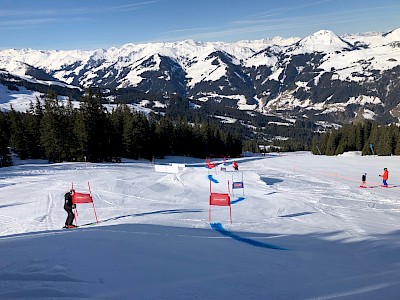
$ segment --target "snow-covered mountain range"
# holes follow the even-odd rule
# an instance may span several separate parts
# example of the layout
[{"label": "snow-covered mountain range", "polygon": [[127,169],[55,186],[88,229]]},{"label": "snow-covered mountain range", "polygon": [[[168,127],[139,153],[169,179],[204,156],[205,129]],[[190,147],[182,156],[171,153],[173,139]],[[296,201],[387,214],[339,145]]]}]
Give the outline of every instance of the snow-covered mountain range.
[{"label": "snow-covered mountain range", "polygon": [[[290,117],[306,117],[314,121],[349,122],[361,117],[388,122],[397,122],[400,105],[400,28],[390,32],[347,35],[340,37],[330,30],[322,30],[304,38],[277,38],[232,43],[214,42],[197,42],[190,40],[172,43],[127,44],[120,47],[90,51],[75,50],[71,51],[16,49],[0,50],[0,89],[7,89],[16,77],[41,84],[56,84],[67,89],[98,86],[110,89],[132,88],[143,93],[168,96],[177,95],[199,104],[205,101],[217,101],[227,106]],[[5,102],[4,91],[0,96],[0,104]],[[9,99],[17,91],[7,91]]]}]

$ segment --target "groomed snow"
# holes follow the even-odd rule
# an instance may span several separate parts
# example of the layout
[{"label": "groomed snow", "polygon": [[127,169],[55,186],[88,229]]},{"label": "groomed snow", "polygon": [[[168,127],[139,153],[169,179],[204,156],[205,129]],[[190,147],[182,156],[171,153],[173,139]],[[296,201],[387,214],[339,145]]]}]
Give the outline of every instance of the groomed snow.
[{"label": "groomed snow", "polygon": [[[203,160],[175,157],[155,161],[157,164],[178,163],[187,165],[175,174],[157,173],[153,164],[146,161],[125,161],[119,164],[65,163],[53,164],[37,161],[31,161],[0,169],[0,299],[7,299],[397,299],[400,291],[399,231],[400,217],[399,187],[381,188],[379,175],[386,166],[390,173],[389,182],[392,186],[400,184],[399,157],[363,157],[355,153],[335,157],[315,156],[305,152],[238,159],[240,172],[234,172],[229,159],[226,173],[219,170],[221,161],[216,161],[218,170],[207,170]],[[99,223],[70,230],[62,229],[66,216],[63,206],[63,194],[69,190],[72,180],[77,191],[86,192],[90,183]],[[212,206],[210,223],[208,219],[209,175],[219,183],[212,183],[213,192],[227,193],[229,181],[241,181],[242,175],[245,189],[231,190],[233,224],[229,223],[229,207]],[[95,218],[91,204],[79,204],[77,224],[92,223]],[[375,188],[359,189],[361,174],[367,172],[367,183]]]}]

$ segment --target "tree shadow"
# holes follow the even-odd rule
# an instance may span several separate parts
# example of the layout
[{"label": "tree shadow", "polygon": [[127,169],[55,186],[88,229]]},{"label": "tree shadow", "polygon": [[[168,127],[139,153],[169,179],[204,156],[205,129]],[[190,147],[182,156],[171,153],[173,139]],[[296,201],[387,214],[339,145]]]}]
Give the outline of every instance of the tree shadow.
[{"label": "tree shadow", "polygon": [[16,206],[23,205],[27,203],[13,203],[11,204],[0,205],[0,210],[2,208]]},{"label": "tree shadow", "polygon": [[[316,232],[301,234],[283,234],[266,231],[262,233],[246,232],[232,232],[218,224],[213,225],[215,229],[178,227],[144,224],[118,224],[110,226],[87,227],[83,229],[42,231],[20,234],[23,238],[1,237],[0,254],[7,266],[0,274],[6,281],[0,293],[1,299],[13,299],[16,291],[26,298],[31,298],[32,283],[58,291],[64,288],[66,281],[48,280],[49,270],[56,270],[60,274],[81,280],[91,273],[91,282],[74,282],[74,288],[90,293],[90,299],[99,298],[111,290],[115,299],[128,299],[132,294],[144,299],[210,299],[210,290],[221,299],[398,299],[400,284],[400,231],[358,237],[342,231]],[[60,249],[74,249],[67,259],[59,253]],[[136,279],[137,284],[128,284],[127,277]],[[179,213],[179,209],[157,213]],[[180,292],[176,294],[177,284],[185,283],[179,286]],[[265,240],[273,241],[272,247]],[[127,283],[121,290],[121,282]],[[104,257],[110,258],[106,264]],[[78,267],[71,270],[70,265]],[[37,270],[42,264],[44,268]]]},{"label": "tree shadow", "polygon": [[266,194],[265,195],[269,196],[267,195],[272,195],[277,193],[278,192],[274,191]]},{"label": "tree shadow", "polygon": [[245,197],[239,197],[235,200],[231,201],[231,204],[235,204],[242,201],[246,199]]},{"label": "tree shadow", "polygon": [[257,247],[272,249],[277,250],[289,250],[287,249],[282,247],[267,243],[262,242],[252,239],[241,236],[240,235],[227,230],[223,227],[221,223],[211,223],[210,225],[212,229],[223,235],[231,238],[237,241],[241,242]]},{"label": "tree shadow", "polygon": [[300,213],[296,213],[290,214],[279,216],[280,217],[296,217],[312,214],[316,213],[314,212],[302,212]]},{"label": "tree shadow", "polygon": [[0,183],[0,188],[8,187],[17,184],[15,183]]},{"label": "tree shadow", "polygon": [[[204,212],[204,210],[198,209],[172,209],[170,210],[160,210],[148,212],[132,214],[123,215],[109,218],[108,219],[100,220],[98,221],[99,225],[101,223],[105,223],[105,222],[117,220],[130,217],[137,217],[150,215],[163,214],[178,214],[189,213]],[[90,222],[92,223],[86,223],[78,226],[94,225],[97,222]]]}]

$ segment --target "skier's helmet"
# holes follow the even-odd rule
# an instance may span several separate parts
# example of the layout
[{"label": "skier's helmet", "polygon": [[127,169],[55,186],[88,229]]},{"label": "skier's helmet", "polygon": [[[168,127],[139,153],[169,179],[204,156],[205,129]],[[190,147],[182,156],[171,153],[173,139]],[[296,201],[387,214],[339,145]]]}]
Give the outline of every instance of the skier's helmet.
[{"label": "skier's helmet", "polygon": [[385,172],[387,169],[388,168],[384,168]]}]

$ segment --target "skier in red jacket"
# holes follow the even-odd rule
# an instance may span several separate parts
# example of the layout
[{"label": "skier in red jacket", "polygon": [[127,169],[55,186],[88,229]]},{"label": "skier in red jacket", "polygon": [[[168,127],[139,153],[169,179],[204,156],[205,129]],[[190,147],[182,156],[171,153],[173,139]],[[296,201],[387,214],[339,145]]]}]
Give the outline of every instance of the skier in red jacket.
[{"label": "skier in red jacket", "polygon": [[382,174],[378,176],[382,177],[383,183],[383,187],[388,187],[388,186],[387,182],[389,173],[387,168],[384,168],[384,170],[383,174]]},{"label": "skier in red jacket", "polygon": [[236,170],[238,170],[238,165],[236,161],[233,161],[233,168]]}]

